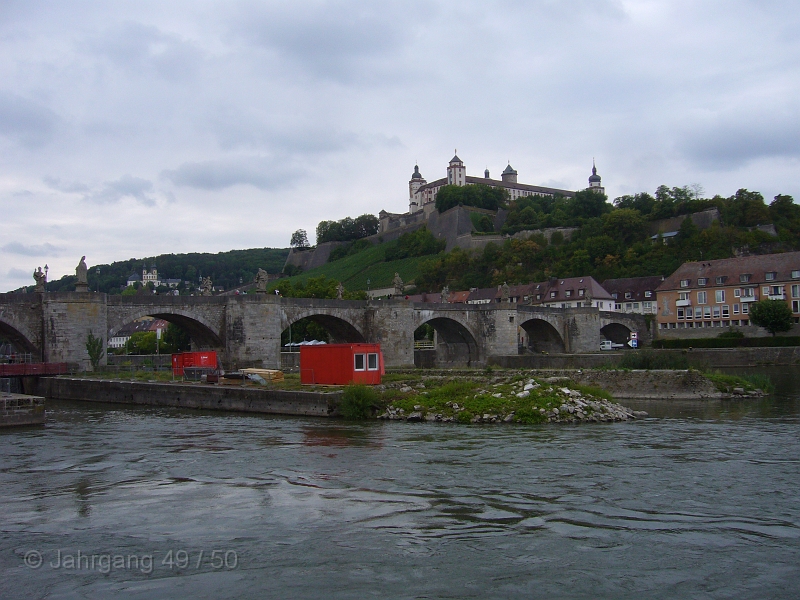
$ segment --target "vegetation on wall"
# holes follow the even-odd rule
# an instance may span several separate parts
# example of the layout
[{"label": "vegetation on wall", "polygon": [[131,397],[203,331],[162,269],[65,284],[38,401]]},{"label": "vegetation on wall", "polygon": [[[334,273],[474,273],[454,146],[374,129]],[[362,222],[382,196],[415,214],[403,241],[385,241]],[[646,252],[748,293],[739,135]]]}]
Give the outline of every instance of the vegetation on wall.
[{"label": "vegetation on wall", "polygon": [[386,261],[393,261],[413,257],[426,256],[438,253],[444,251],[446,244],[446,239],[437,240],[431,232],[425,226],[412,232],[406,233],[399,237],[396,243],[387,245],[384,254]]},{"label": "vegetation on wall", "polygon": [[364,214],[354,219],[347,217],[338,221],[322,221],[317,225],[316,232],[316,244],[334,241],[353,241],[376,234],[378,232],[379,222],[376,216],[369,214]]},{"label": "vegetation on wall", "polygon": [[448,185],[441,187],[436,196],[435,206],[439,213],[443,212],[457,206],[470,206],[495,211],[506,206],[508,202],[508,193],[502,188],[491,187],[482,184],[464,186]]}]

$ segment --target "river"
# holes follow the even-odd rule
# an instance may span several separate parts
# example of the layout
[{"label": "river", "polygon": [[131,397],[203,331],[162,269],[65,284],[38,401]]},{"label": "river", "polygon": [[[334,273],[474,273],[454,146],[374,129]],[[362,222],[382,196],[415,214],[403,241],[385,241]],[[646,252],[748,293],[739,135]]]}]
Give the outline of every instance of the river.
[{"label": "river", "polygon": [[629,423],[570,426],[472,426],[394,422],[347,423],[340,421],[59,402],[50,402],[47,427],[2,431],[0,463],[0,598],[15,598],[659,598],[798,598],[800,592],[800,370],[774,370],[776,394],[758,401],[658,402],[625,403],[649,411],[653,418]]}]

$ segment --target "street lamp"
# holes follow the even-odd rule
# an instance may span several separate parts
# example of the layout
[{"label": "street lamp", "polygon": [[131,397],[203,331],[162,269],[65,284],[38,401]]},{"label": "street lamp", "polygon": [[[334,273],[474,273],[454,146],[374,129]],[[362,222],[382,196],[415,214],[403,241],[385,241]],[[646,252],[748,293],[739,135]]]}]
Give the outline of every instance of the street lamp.
[{"label": "street lamp", "polygon": [[100,272],[101,270],[99,266],[97,266],[96,269],[97,279],[98,277],[97,286],[97,292],[100,292]]},{"label": "street lamp", "polygon": [[46,285],[48,279],[47,278],[47,274],[49,270],[49,268],[47,264],[46,264],[44,268],[45,274],[45,279],[44,281]]}]

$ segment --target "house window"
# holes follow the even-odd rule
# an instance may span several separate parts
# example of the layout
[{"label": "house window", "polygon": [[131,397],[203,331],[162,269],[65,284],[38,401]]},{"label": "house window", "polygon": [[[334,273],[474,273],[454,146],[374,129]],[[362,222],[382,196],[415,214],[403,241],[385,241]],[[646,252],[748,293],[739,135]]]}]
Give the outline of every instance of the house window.
[{"label": "house window", "polygon": [[775,280],[777,273],[775,272],[766,272],[765,275],[765,280],[767,281],[771,281]]},{"label": "house window", "polygon": [[783,290],[782,286],[770,286],[770,295],[773,296],[782,296],[783,294]]},{"label": "house window", "polygon": [[612,292],[612,298],[616,300],[618,297],[618,293],[614,292],[613,294]]},{"label": "house window", "polygon": [[741,295],[741,290],[738,288],[734,290],[734,297],[739,298]]},{"label": "house window", "polygon": [[682,279],[684,280],[680,280],[680,287],[683,288],[689,287],[690,283],[690,280],[688,279]]},{"label": "house window", "polygon": [[680,301],[684,301],[689,300],[689,297],[690,293],[688,292],[680,292],[678,293],[679,299]]},{"label": "house window", "polygon": [[794,279],[800,279],[800,270],[792,270],[791,273],[791,278]]},{"label": "house window", "polygon": [[640,303],[636,302],[634,303],[633,304],[633,309],[635,310],[639,310],[639,304]]},{"label": "house window", "polygon": [[722,276],[717,276],[715,279],[716,285],[720,285],[724,284],[727,278],[728,277]]},{"label": "house window", "polygon": [[735,314],[739,314],[740,312],[740,305],[738,304],[734,304],[733,307],[733,313]]},{"label": "house window", "polygon": [[571,297],[572,295],[572,291],[570,290],[566,290],[565,292],[565,296],[567,297]]},{"label": "house window", "polygon": [[652,296],[652,292],[650,291],[645,291],[644,293],[644,297],[647,298],[651,298]]},{"label": "house window", "polygon": [[791,286],[791,294],[792,298],[800,298],[800,285],[795,284]]},{"label": "house window", "polygon": [[710,306],[707,306],[703,307],[703,315],[705,319],[710,319],[711,317],[711,308]]},{"label": "house window", "polygon": [[686,309],[686,314],[685,318],[690,321],[693,317],[693,310],[691,307]]},{"label": "house window", "polygon": [[354,354],[354,371],[365,371],[365,354]]},{"label": "house window", "polygon": [[701,319],[702,317],[702,308],[700,307],[696,307],[695,310],[695,319]]},{"label": "house window", "polygon": [[762,291],[763,295],[769,295],[769,286],[763,286]]},{"label": "house window", "polygon": [[557,293],[558,292],[552,291],[550,293],[550,298],[555,298]]},{"label": "house window", "polygon": [[708,278],[699,278],[698,277],[697,284],[701,286],[705,286],[707,283],[708,282]]},{"label": "house window", "polygon": [[706,304],[707,302],[707,292],[703,291],[701,292],[697,292],[697,303],[700,304]]},{"label": "house window", "polygon": [[369,353],[367,356],[367,369],[371,371],[378,370],[378,366],[379,362],[377,353]]},{"label": "house window", "polygon": [[755,296],[755,288],[742,288],[741,293],[741,297],[746,298],[754,298]]},{"label": "house window", "polygon": [[625,305],[625,309],[629,311],[630,310],[632,309],[632,304],[630,303],[626,303]]},{"label": "house window", "polygon": [[585,289],[579,289],[579,295],[580,297],[584,297],[585,293]]},{"label": "house window", "polygon": [[716,290],[715,293],[715,302],[717,303],[721,303],[725,302],[725,290]]},{"label": "house window", "polygon": [[729,306],[727,305],[723,305],[722,308],[722,318],[725,319],[729,318],[730,315],[729,310]]},{"label": "house window", "polygon": [[720,318],[720,307],[718,306],[714,306],[713,309],[713,318],[717,319]]},{"label": "house window", "polygon": [[747,304],[742,304],[741,309],[742,314],[748,314],[749,312],[749,305]]},{"label": "house window", "polygon": [[536,300],[541,300],[542,296],[541,294],[536,294]]},{"label": "house window", "polygon": [[796,313],[800,312],[800,301],[796,300],[792,300],[792,313]]},{"label": "house window", "polygon": [[631,299],[632,295],[631,292],[625,292],[625,299]]},{"label": "house window", "polygon": [[750,280],[751,275],[749,274],[741,274],[740,277],[740,283],[748,283]]},{"label": "house window", "polygon": [[678,308],[677,311],[677,318],[680,320],[684,319],[684,309],[682,308]]},{"label": "house window", "polygon": [[652,310],[652,302],[648,301],[644,301],[646,302],[643,302],[643,310],[648,311]]}]

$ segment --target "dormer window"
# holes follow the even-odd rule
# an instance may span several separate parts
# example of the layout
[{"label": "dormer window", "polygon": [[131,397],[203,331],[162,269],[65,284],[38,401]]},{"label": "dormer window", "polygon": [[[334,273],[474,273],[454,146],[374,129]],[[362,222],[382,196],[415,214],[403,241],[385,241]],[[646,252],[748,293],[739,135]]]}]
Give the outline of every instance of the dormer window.
[{"label": "dormer window", "polygon": [[571,297],[572,295],[572,290],[566,290],[565,292],[565,296],[567,297]]},{"label": "dormer window", "polygon": [[765,275],[765,280],[768,281],[774,281],[776,277],[777,273],[775,272],[766,272]]},{"label": "dormer window", "polygon": [[644,293],[644,297],[647,298],[653,297],[652,296],[652,291],[645,291]]},{"label": "dormer window", "polygon": [[614,292],[613,294],[612,292],[612,298],[616,300],[618,297],[618,293]]},{"label": "dormer window", "polygon": [[723,285],[725,282],[727,278],[726,276],[717,276],[715,279],[716,285]]},{"label": "dormer window", "polygon": [[[698,278],[697,283],[698,286],[703,286],[707,285],[708,281],[708,278]],[[688,283],[687,286],[688,288]]]},{"label": "dormer window", "polygon": [[690,280],[688,279],[682,279],[684,280],[680,280],[680,286],[681,288],[685,288],[689,287],[690,283]]},{"label": "dormer window", "polygon": [[792,280],[793,279],[799,279],[800,277],[800,270],[793,270],[791,273]]},{"label": "dormer window", "polygon": [[752,274],[740,274],[740,283],[747,283],[750,281],[751,275]]},{"label": "dormer window", "polygon": [[536,294],[536,300],[541,300],[542,296],[541,294]]},{"label": "dormer window", "polygon": [[625,292],[625,299],[631,299],[632,297],[632,293],[630,292]]},{"label": "dormer window", "polygon": [[550,298],[555,298],[557,294],[557,292],[556,291],[551,291],[550,294]]},{"label": "dormer window", "polygon": [[585,289],[579,289],[579,297],[584,297],[585,295]]}]

